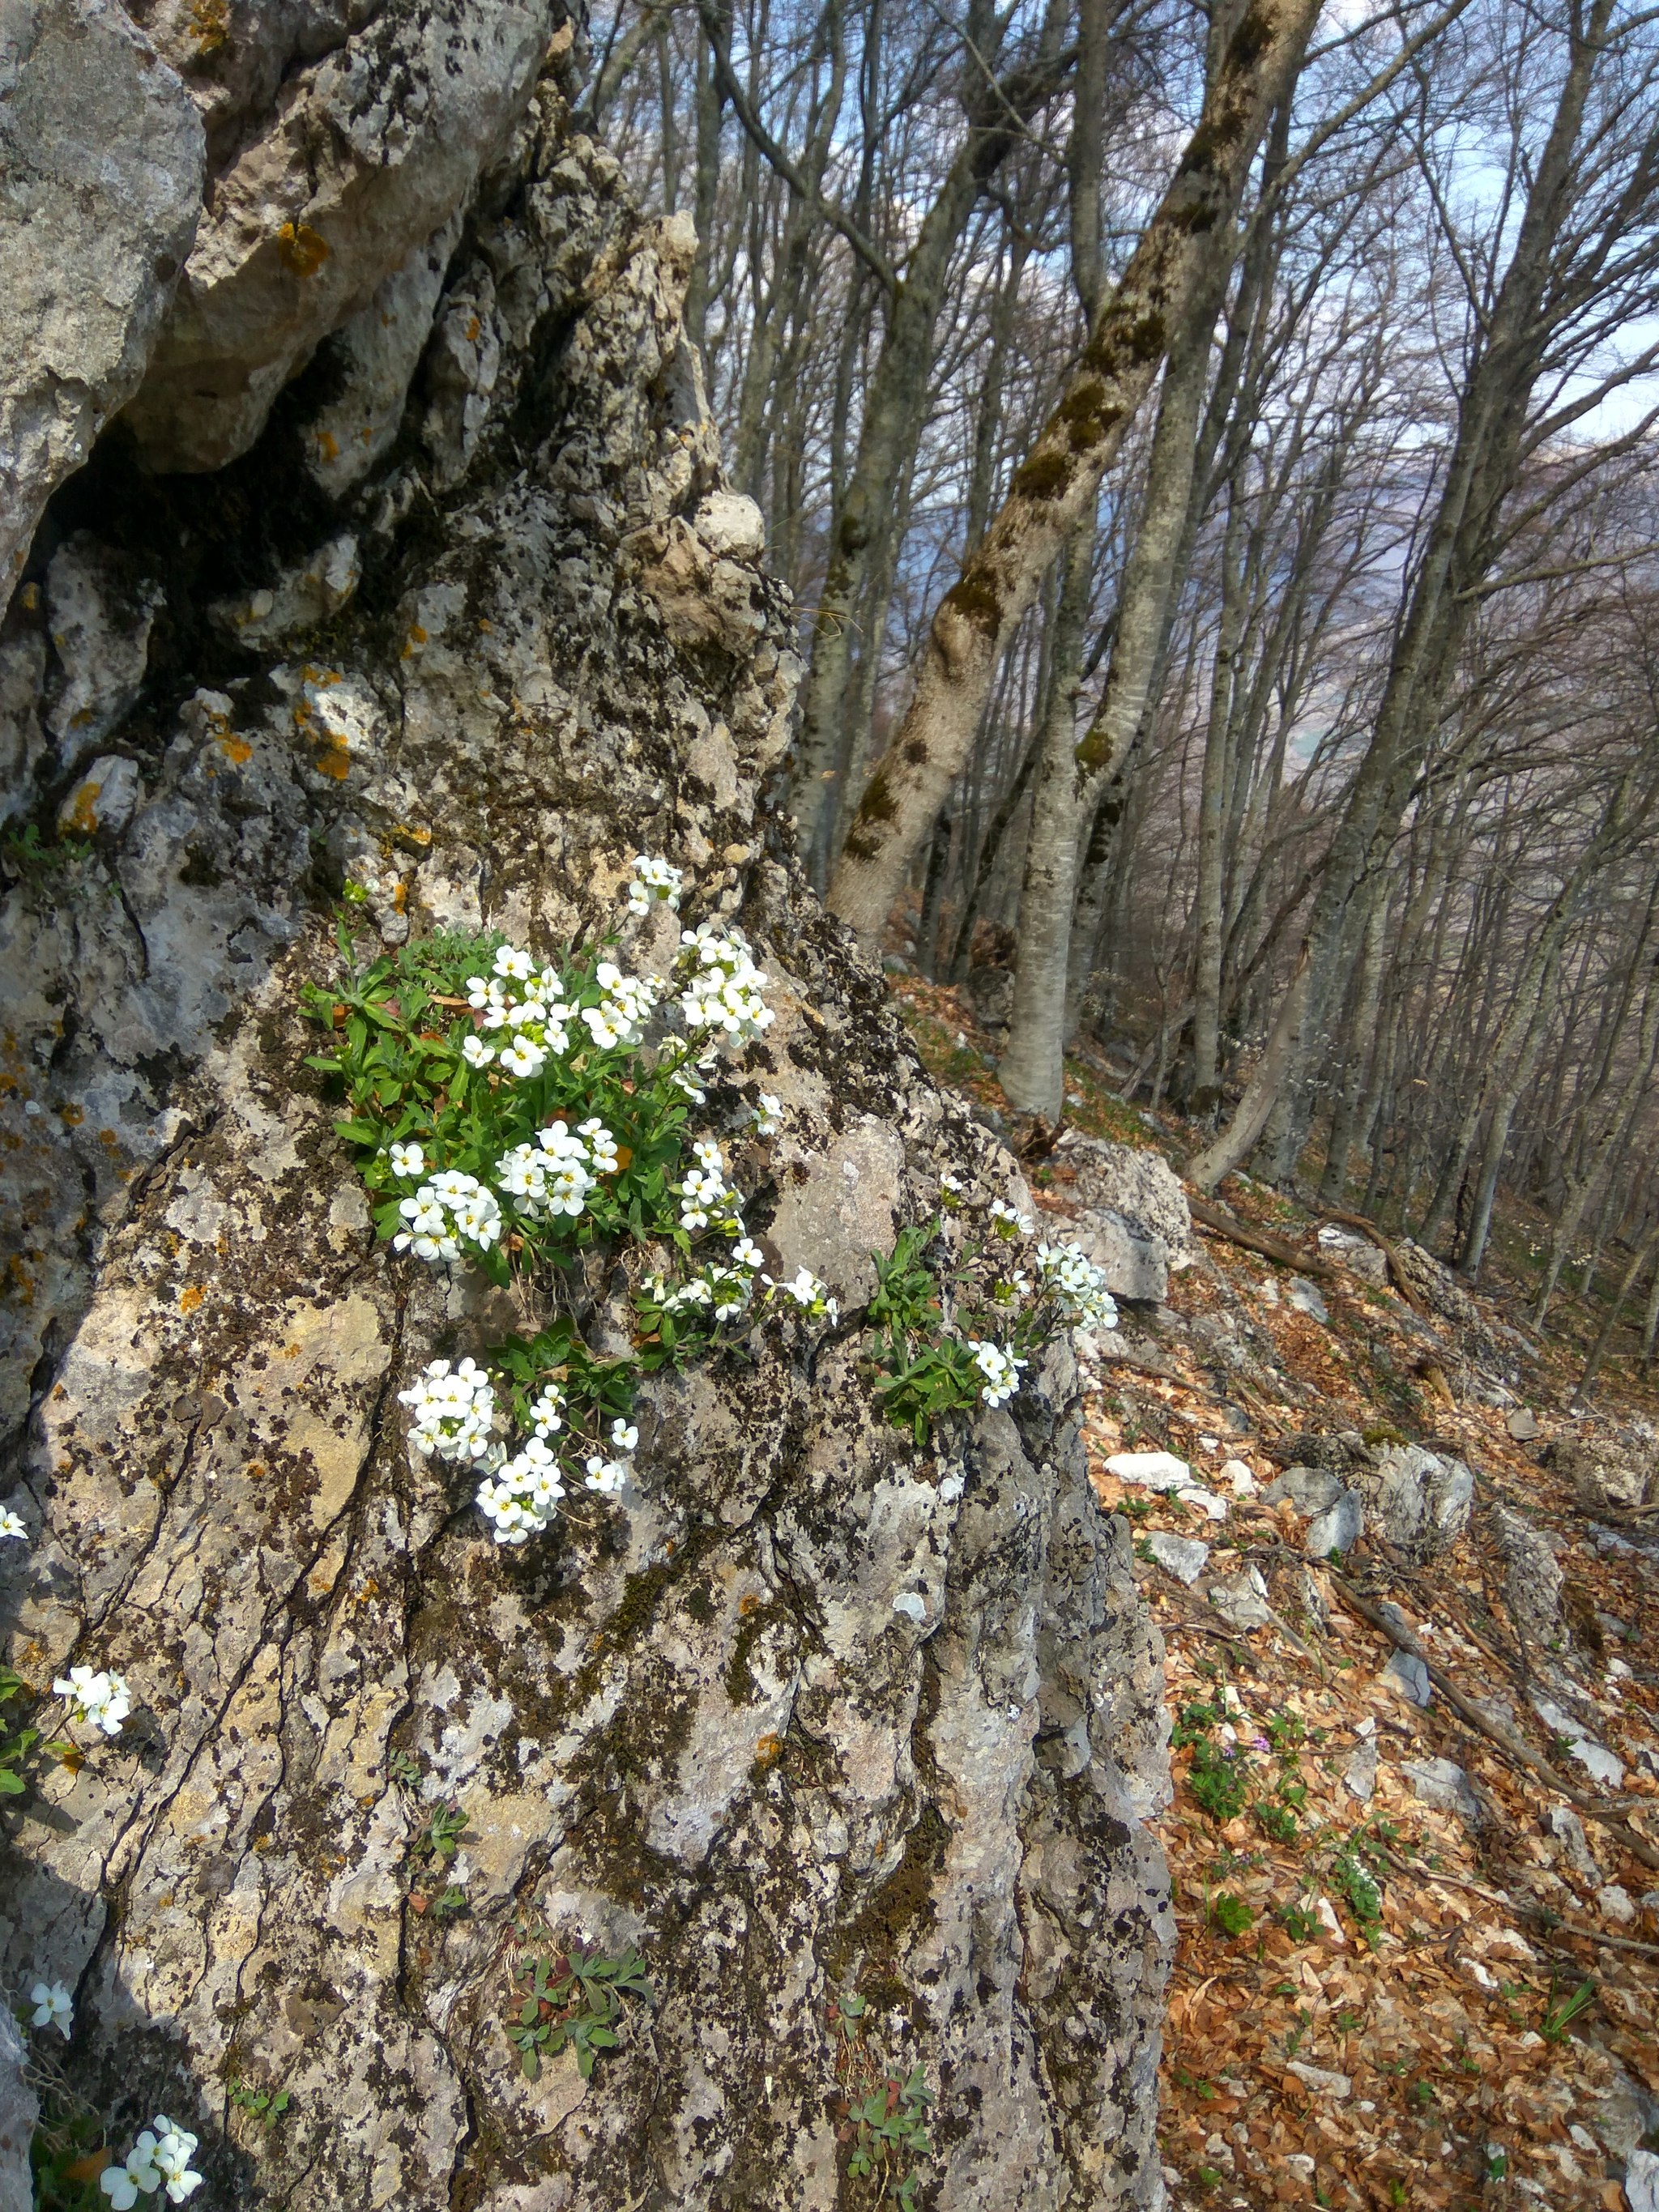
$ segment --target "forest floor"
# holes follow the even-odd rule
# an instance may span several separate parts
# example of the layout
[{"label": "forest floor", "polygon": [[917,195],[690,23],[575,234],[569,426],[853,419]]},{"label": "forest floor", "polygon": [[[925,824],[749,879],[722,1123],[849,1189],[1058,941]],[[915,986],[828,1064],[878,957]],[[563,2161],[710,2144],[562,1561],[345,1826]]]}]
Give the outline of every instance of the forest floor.
[{"label": "forest floor", "polygon": [[[1206,1233],[1198,1261],[1171,1276],[1167,1306],[1103,1339],[1085,1419],[1097,1492],[1134,1526],[1143,1590],[1166,1641],[1176,1794],[1159,1826],[1174,1875],[1180,1945],[1170,1991],[1160,2140],[1176,2212],[1202,2207],[1658,2208],[1659,1969],[1659,1511],[1620,1510],[1550,1463],[1567,1442],[1652,1462],[1655,1402],[1613,1374],[1586,1416],[1570,1410],[1583,1347],[1539,1340],[1524,1324],[1519,1285],[1475,1296],[1431,1263],[1415,1264],[1413,1298],[1338,1265],[1317,1243],[1318,1218],[1237,1177],[1220,1194],[1233,1214],[1298,1246],[1318,1281]],[[1304,1521],[1261,1491],[1342,1431],[1369,1443],[1404,1439],[1467,1462],[1477,1486],[1468,1531],[1427,1565],[1413,1566],[1373,1533],[1335,1564],[1306,1557]],[[995,1115],[1002,1106],[985,1042],[960,994],[898,975],[891,981],[931,1066]],[[1082,1130],[1179,1152],[1176,1129],[1122,1106],[1085,1064],[1068,1069],[1068,1118]],[[1542,1535],[1563,1576],[1553,1634],[1531,1632],[1508,1511]],[[1105,1461],[1128,1449],[1173,1452],[1212,1497],[1208,1510],[1115,1478]],[[1158,1535],[1208,1544],[1205,1588],[1190,1588],[1158,1559],[1193,1559]],[[1030,1173],[1039,1205],[1066,1212],[1065,1152]],[[1429,1664],[1431,1700],[1419,1706],[1400,1680],[1398,1638]]]}]

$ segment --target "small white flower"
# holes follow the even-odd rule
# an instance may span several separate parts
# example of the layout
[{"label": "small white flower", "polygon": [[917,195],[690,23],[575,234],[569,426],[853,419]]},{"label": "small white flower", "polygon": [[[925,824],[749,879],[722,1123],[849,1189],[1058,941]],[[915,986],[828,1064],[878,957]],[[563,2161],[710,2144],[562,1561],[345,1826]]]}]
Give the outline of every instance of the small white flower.
[{"label": "small white flower", "polygon": [[512,1043],[502,1048],[500,1056],[500,1064],[503,1071],[519,1079],[528,1079],[538,1073],[545,1062],[547,1054],[543,1046],[526,1035],[521,1034],[515,1036]]},{"label": "small white flower", "polygon": [[635,880],[629,889],[628,908],[634,915],[645,915],[658,900],[667,905],[671,910],[678,910],[684,872],[662,859],[641,854],[634,858]]},{"label": "small white flower", "polygon": [[496,1057],[495,1048],[486,1043],[482,1036],[473,1032],[463,1040],[461,1049],[464,1059],[474,1068],[483,1068],[490,1065]]},{"label": "small white flower", "polygon": [[613,1421],[611,1434],[612,1449],[619,1453],[631,1454],[636,1449],[639,1432],[637,1426],[621,1419]]},{"label": "small white flower", "polygon": [[781,1099],[775,1094],[761,1092],[754,1113],[754,1121],[757,1133],[765,1138],[776,1133],[782,1125],[783,1109]]},{"label": "small white flower", "polygon": [[112,1736],[118,1735],[131,1710],[131,1697],[127,1683],[123,1676],[82,1666],[70,1668],[69,1675],[53,1681],[54,1692],[70,1701],[74,1717]]},{"label": "small white flower", "polygon": [[155,2160],[158,2140],[151,2130],[146,2130],[140,2134],[124,2164],[106,2169],[100,2177],[100,2188],[111,2197],[115,2212],[125,2212],[135,2203],[138,2193],[152,2194],[162,2186],[162,2175]]},{"label": "small white flower", "polygon": [[28,1533],[27,1526],[20,1515],[11,1509],[0,1510],[0,1540],[27,1540]]},{"label": "small white flower", "polygon": [[627,1467],[617,1461],[606,1462],[602,1456],[595,1455],[586,1461],[586,1486],[591,1491],[613,1495],[620,1492],[628,1482]]},{"label": "small white flower", "polygon": [[1011,1239],[1019,1234],[1030,1234],[1035,1226],[1035,1221],[1030,1217],[1021,1215],[1015,1207],[1000,1199],[993,1201],[989,1210],[991,1220],[995,1224],[999,1236]]},{"label": "small white flower", "polygon": [[164,2115],[157,2115],[153,2124],[157,2140],[150,2158],[166,2185],[167,2195],[173,2203],[181,2203],[202,2185],[203,2177],[189,2170],[189,2159],[198,2147],[198,2136],[176,2126]]},{"label": "small white flower", "polygon": [[516,981],[527,981],[535,975],[534,964],[528,953],[510,945],[504,945],[495,953],[493,969],[497,976]]},{"label": "small white flower", "polygon": [[400,1178],[415,1179],[424,1172],[426,1162],[422,1147],[419,1143],[394,1141],[390,1147],[390,1160],[393,1174]]},{"label": "small white flower", "polygon": [[941,1173],[939,1179],[940,1190],[950,1196],[959,1196],[963,1193],[964,1186],[960,1178],[949,1171]]},{"label": "small white flower", "polygon": [[981,1395],[986,1405],[998,1407],[1015,1394],[1019,1387],[1019,1373],[1028,1364],[1025,1358],[1006,1352],[991,1343],[969,1337],[968,1344],[985,1379]]},{"label": "small white flower", "polygon": [[49,1984],[41,1979],[36,1982],[30,1991],[30,2001],[34,2007],[32,2024],[39,2029],[55,2026],[66,2039],[70,2036],[72,2026],[73,2005],[70,1993],[63,1984],[57,1982]]},{"label": "small white flower", "polygon": [[710,1171],[718,1177],[723,1175],[724,1164],[719,1143],[713,1137],[703,1137],[696,1140],[692,1146],[693,1155],[702,1168]]},{"label": "small white flower", "polygon": [[758,1270],[763,1267],[763,1255],[759,1247],[745,1234],[733,1245],[731,1256],[734,1266],[751,1270]]}]

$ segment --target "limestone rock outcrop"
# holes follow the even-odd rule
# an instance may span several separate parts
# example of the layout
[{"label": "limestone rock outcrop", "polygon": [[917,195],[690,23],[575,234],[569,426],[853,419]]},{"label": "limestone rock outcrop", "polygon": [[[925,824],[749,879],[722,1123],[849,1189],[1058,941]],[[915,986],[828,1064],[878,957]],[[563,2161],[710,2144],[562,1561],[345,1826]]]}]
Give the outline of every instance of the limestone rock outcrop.
[{"label": "limestone rock outcrop", "polygon": [[[118,427],[49,512],[40,571],[71,544],[94,605],[60,647],[40,594],[19,593],[0,640],[18,809],[46,837],[15,860],[0,927],[1,1113],[12,1182],[2,1493],[29,1539],[0,1547],[0,1616],[10,1663],[42,1692],[71,1663],[125,1674],[134,1714],[76,1764],[49,1765],[0,1838],[0,1984],[62,1979],[76,2001],[65,2074],[118,2143],[163,2109],[199,2136],[205,2204],[523,2212],[615,2205],[874,2207],[839,2131],[849,2061],[831,2009],[854,1991],[870,2007],[872,2063],[921,2074],[937,2103],[922,2202],[981,2212],[1155,2204],[1159,1990],[1173,1931],[1161,1856],[1146,1824],[1168,1790],[1158,1647],[1135,1591],[1126,1530],[1098,1510],[1079,1441],[1076,1370],[1061,1346],[1010,1406],[941,1430],[932,1449],[878,1418],[854,1318],[809,1356],[787,1332],[642,1391],[640,1505],[504,1553],[444,1463],[410,1454],[396,1395],[422,1363],[502,1324],[495,1297],[379,1243],[297,1016],[301,980],[330,973],[342,916],[369,948],[483,921],[550,945],[608,917],[634,852],[667,854],[692,884],[684,918],[740,921],[776,982],[761,1068],[786,1127],[747,1163],[751,1222],[861,1296],[869,1242],[928,1213],[945,1165],[1017,1193],[1015,1163],[927,1079],[883,990],[806,890],[767,785],[788,743],[796,667],[791,611],[762,567],[752,518],[726,489],[681,304],[694,240],[640,214],[613,159],[572,131],[556,62],[570,39],[530,9],[465,11],[502,64],[482,112],[503,155],[423,203],[411,234],[438,232],[473,198],[396,424],[360,475],[313,470],[322,398],[302,382],[257,436],[260,379],[315,340],[310,324],[214,356],[215,333],[282,322],[282,288],[237,222],[261,161],[283,161],[325,80],[363,94],[325,199],[294,206],[345,263],[374,143],[397,168],[396,40],[442,9],[337,12],[331,45],[299,7],[280,88],[227,32],[208,140],[226,195],[138,422],[155,454],[197,467],[256,441],[213,476],[149,477]],[[587,2079],[568,2053],[526,2081],[506,2035],[518,1941],[639,1949],[655,1997]],[[111,652],[149,607],[137,685],[74,761],[43,736],[73,683],[108,704]],[[421,1827],[443,1805],[459,1813],[459,1912],[430,1911],[416,1874]],[[203,363],[235,355],[187,452],[174,400]],[[373,215],[362,283],[408,268],[409,226]],[[58,807],[97,770],[123,803],[53,843]],[[556,59],[515,134],[507,88],[552,33]],[[281,2125],[262,2128],[232,2100],[233,2083],[289,2093]]]},{"label": "limestone rock outcrop", "polygon": [[137,388],[194,238],[201,205],[204,155],[203,127],[185,88],[114,0],[0,0],[0,301],[4,301],[5,340],[0,349],[0,614],[3,613],[47,497],[85,459],[100,428]]}]

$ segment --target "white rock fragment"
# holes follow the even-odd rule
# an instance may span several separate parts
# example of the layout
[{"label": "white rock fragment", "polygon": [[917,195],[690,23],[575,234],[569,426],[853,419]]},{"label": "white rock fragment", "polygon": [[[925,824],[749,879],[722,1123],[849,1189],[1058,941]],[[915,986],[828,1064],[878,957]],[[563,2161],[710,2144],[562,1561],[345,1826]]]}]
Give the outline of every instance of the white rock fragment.
[{"label": "white rock fragment", "polygon": [[1420,1761],[1402,1761],[1401,1770],[1419,1800],[1434,1808],[1455,1814],[1472,1827],[1480,1824],[1483,1813],[1464,1769],[1443,1757]]},{"label": "white rock fragment", "polygon": [[1202,1511],[1209,1520],[1218,1522],[1226,1520],[1229,1510],[1227,1503],[1217,1494],[1194,1485],[1174,1493],[1180,1502],[1194,1510]]},{"label": "white rock fragment", "polygon": [[925,1621],[927,1610],[925,1599],[915,1592],[902,1592],[893,1599],[893,1610],[919,1625]]},{"label": "white rock fragment", "polygon": [[1210,1554],[1209,1547],[1199,1540],[1182,1538],[1167,1531],[1158,1531],[1146,1540],[1153,1559],[1176,1578],[1190,1587],[1205,1571]]},{"label": "white rock fragment", "polygon": [[1343,1770],[1342,1782],[1349,1795],[1360,1803],[1369,1802],[1374,1792],[1378,1771],[1379,1752],[1374,1736],[1361,1741],[1351,1754]]},{"label": "white rock fragment", "polygon": [[1291,2060],[1285,2069],[1302,2082],[1313,2094],[1344,2100],[1352,2095],[1352,2078],[1344,2074],[1318,2068],[1300,2061]]},{"label": "white rock fragment", "polygon": [[1328,1312],[1318,1286],[1308,1279],[1298,1275],[1292,1275],[1288,1301],[1294,1310],[1304,1313],[1322,1324],[1328,1324]]},{"label": "white rock fragment", "polygon": [[1107,1471],[1120,1480],[1141,1487],[1165,1492],[1193,1486],[1193,1474],[1189,1464],[1165,1450],[1146,1452],[1123,1452],[1109,1456],[1104,1463]]},{"label": "white rock fragment", "polygon": [[1607,1883],[1596,1892],[1596,1902],[1604,1917],[1625,1925],[1633,1923],[1638,1917],[1638,1905],[1622,1886],[1616,1883]]},{"label": "white rock fragment", "polygon": [[1237,1498],[1245,1498],[1256,1495],[1258,1488],[1256,1480],[1249,1464],[1241,1459],[1232,1457],[1222,1464],[1218,1479],[1229,1483]]},{"label": "white rock fragment", "polygon": [[1425,1708],[1431,1703],[1432,1686],[1426,1666],[1421,1659],[1403,1651],[1396,1651],[1382,1670],[1380,1679],[1415,1706]]}]

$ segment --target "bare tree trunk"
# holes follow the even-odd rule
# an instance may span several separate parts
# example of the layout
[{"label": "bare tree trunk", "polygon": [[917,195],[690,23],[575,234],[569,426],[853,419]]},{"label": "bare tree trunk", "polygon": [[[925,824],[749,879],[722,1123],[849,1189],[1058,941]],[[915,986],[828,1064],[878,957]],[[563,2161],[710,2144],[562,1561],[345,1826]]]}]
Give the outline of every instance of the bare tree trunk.
[{"label": "bare tree trunk", "polygon": [[1348,1025],[1346,1057],[1331,1123],[1325,1164],[1318,1194],[1322,1204],[1341,1205],[1346,1189],[1349,1160],[1365,1088],[1365,1073],[1373,1059],[1385,962],[1386,929],[1389,904],[1386,884],[1379,878],[1364,927],[1359,970]]},{"label": "bare tree trunk", "polygon": [[1478,1279],[1489,1234],[1498,1180],[1516,1105],[1532,1081],[1555,1009],[1559,969],[1559,945],[1540,979],[1533,1017],[1515,1069],[1492,1107],[1472,1214],[1459,1260],[1459,1269],[1472,1281]]},{"label": "bare tree trunk", "polygon": [[826,880],[845,763],[858,754],[859,735],[848,723],[857,611],[870,604],[870,578],[887,572],[894,486],[908,475],[925,420],[935,330],[955,249],[984,187],[1022,137],[1024,124],[1059,93],[1067,76],[1054,40],[1040,62],[980,89],[970,104],[969,133],[921,228],[889,308],[883,341],[866,393],[857,454],[836,519],[825,578],[815,614],[810,671],[803,690],[794,778],[794,801],[802,848],[816,881]]},{"label": "bare tree trunk", "polygon": [[1269,1041],[1231,1123],[1188,1164],[1188,1176],[1206,1191],[1247,1156],[1273,1112],[1279,1090],[1297,1072],[1315,983],[1324,992],[1350,901],[1382,837],[1392,834],[1439,714],[1475,604],[1475,587],[1491,563],[1500,505],[1515,478],[1529,400],[1550,329],[1540,311],[1555,271],[1555,245],[1571,213],[1573,157],[1613,0],[1597,0],[1586,20],[1575,25],[1569,63],[1548,139],[1538,160],[1513,252],[1468,381],[1442,498],[1410,598],[1373,731],[1322,871],[1303,953]]},{"label": "bare tree trunk", "polygon": [[1232,223],[1269,112],[1288,89],[1318,10],[1318,0],[1255,0],[1208,83],[1200,123],[1116,288],[1103,304],[1077,371],[1012,483],[1001,512],[935,615],[908,713],[863,796],[830,891],[831,907],[867,941],[875,942],[908,868],[970,746],[981,704],[1006,644],[1080,515],[1091,509],[1101,479],[1171,342],[1188,338],[1218,228]]},{"label": "bare tree trunk", "polygon": [[[1065,990],[1079,816],[1075,791],[1076,714],[1096,535],[1092,512],[1085,514],[1062,557],[1060,593],[1052,629],[1052,661],[1022,886],[1016,975],[1016,1018],[998,1072],[1010,1104],[1056,1120],[1063,1101]],[[1022,1001],[1022,986],[1036,984]]]}]

